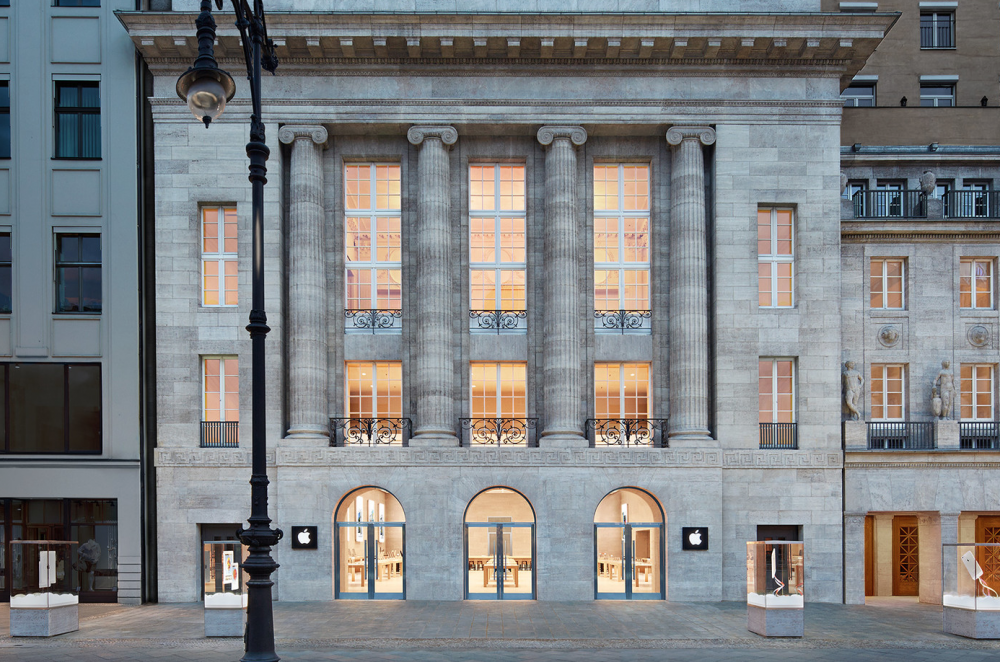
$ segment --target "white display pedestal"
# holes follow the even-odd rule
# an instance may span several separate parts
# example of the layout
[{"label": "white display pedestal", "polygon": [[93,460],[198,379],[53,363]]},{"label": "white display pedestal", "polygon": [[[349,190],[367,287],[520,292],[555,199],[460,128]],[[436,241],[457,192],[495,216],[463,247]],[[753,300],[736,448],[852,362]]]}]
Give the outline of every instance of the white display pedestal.
[{"label": "white display pedestal", "polygon": [[1000,639],[1000,611],[968,609],[944,606],[943,613],[944,632],[974,639]]},{"label": "white display pedestal", "polygon": [[802,637],[804,633],[803,608],[767,608],[748,603],[747,608],[747,626],[748,630],[762,636],[771,637]]},{"label": "white display pedestal", "polygon": [[205,637],[244,637],[246,622],[246,610],[241,608],[225,608],[221,609],[204,609]]},{"label": "white display pedestal", "polygon": [[10,608],[10,636],[15,637],[49,637],[79,630],[79,620],[78,603],[46,608]]}]

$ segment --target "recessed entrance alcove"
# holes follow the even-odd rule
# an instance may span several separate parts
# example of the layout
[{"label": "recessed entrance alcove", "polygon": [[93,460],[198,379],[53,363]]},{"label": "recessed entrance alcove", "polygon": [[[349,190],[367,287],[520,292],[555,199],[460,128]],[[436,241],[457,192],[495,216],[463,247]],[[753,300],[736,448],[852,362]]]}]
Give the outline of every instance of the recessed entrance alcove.
[{"label": "recessed entrance alcove", "polygon": [[666,594],[666,569],[664,550],[664,516],[659,502],[646,491],[635,488],[620,488],[606,495],[597,508],[594,519],[595,557],[595,599],[663,599]]},{"label": "recessed entrance alcove", "polygon": [[334,594],[339,599],[405,599],[405,516],[399,501],[390,493],[378,487],[369,486],[355,489],[342,499],[335,512],[333,544]]},{"label": "recessed entrance alcove", "polygon": [[536,591],[535,554],[535,514],[532,505],[521,493],[508,487],[492,487],[481,492],[471,500],[465,514],[465,541],[466,599],[482,599],[489,600],[534,599]]}]

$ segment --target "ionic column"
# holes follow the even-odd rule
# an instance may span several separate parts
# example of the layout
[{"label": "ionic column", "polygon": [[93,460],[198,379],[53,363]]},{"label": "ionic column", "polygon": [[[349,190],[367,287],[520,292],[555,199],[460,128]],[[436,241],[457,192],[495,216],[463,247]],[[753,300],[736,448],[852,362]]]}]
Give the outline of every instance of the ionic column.
[{"label": "ionic column", "polygon": [[583,338],[580,321],[580,261],[578,231],[583,225],[578,215],[577,164],[576,146],[583,145],[587,138],[587,132],[580,126],[544,126],[537,133],[538,142],[548,147],[545,160],[544,257],[544,303],[542,317],[544,321],[543,360],[544,428],[541,434],[540,445],[574,446],[588,444],[582,433],[581,406],[587,399],[582,390],[581,357]]},{"label": "ionic column", "polygon": [[418,195],[415,240],[416,299],[415,311],[416,337],[415,368],[412,381],[416,394],[415,430],[409,445],[458,445],[453,407],[454,389],[454,355],[451,329],[453,293],[451,272],[455,262],[451,244],[450,211],[450,168],[449,149],[458,139],[457,131],[451,126],[412,126],[407,133],[408,142],[419,147],[417,174]]},{"label": "ionic column", "polygon": [[703,145],[712,145],[716,138],[715,130],[702,126],[674,126],[666,132],[666,140],[673,148],[671,185],[669,329],[670,337],[670,395],[669,438],[670,444],[697,445],[710,440],[708,425],[708,314],[707,231]]},{"label": "ionic column", "polygon": [[283,126],[277,135],[282,143],[291,145],[288,256],[288,356],[289,428],[286,438],[303,439],[326,439],[328,435],[327,384],[327,317],[324,228],[323,173],[321,154],[328,137],[327,130],[321,126]]}]

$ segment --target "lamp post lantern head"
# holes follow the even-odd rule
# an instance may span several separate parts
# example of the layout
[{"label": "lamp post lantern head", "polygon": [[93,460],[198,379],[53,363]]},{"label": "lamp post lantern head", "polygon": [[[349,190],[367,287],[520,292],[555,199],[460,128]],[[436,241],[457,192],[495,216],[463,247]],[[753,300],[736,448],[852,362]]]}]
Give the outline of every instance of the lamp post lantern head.
[{"label": "lamp post lantern head", "polygon": [[232,78],[226,71],[219,69],[214,53],[214,44],[216,36],[216,25],[211,12],[211,0],[202,0],[201,12],[196,20],[199,54],[192,67],[179,77],[176,86],[177,95],[186,102],[193,115],[208,127],[209,123],[223,112],[226,104],[235,94],[235,84]]}]

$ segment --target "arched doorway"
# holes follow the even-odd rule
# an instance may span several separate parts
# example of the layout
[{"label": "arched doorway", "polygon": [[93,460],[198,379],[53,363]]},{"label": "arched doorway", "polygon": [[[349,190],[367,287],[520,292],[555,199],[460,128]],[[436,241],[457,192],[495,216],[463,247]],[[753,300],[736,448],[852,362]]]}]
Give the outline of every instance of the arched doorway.
[{"label": "arched doorway", "polygon": [[465,514],[465,598],[493,600],[534,599],[536,588],[535,557],[535,514],[530,502],[519,492],[507,487],[494,487],[482,491],[470,501]]},{"label": "arched doorway", "polygon": [[659,502],[648,492],[635,488],[621,488],[611,492],[600,502],[595,513],[595,599],[663,599],[665,594],[665,567],[664,516]]},{"label": "arched doorway", "polygon": [[342,599],[405,599],[405,517],[402,507],[393,495],[380,488],[369,486],[356,489],[346,495],[338,505],[334,519],[334,538],[335,597]]}]

